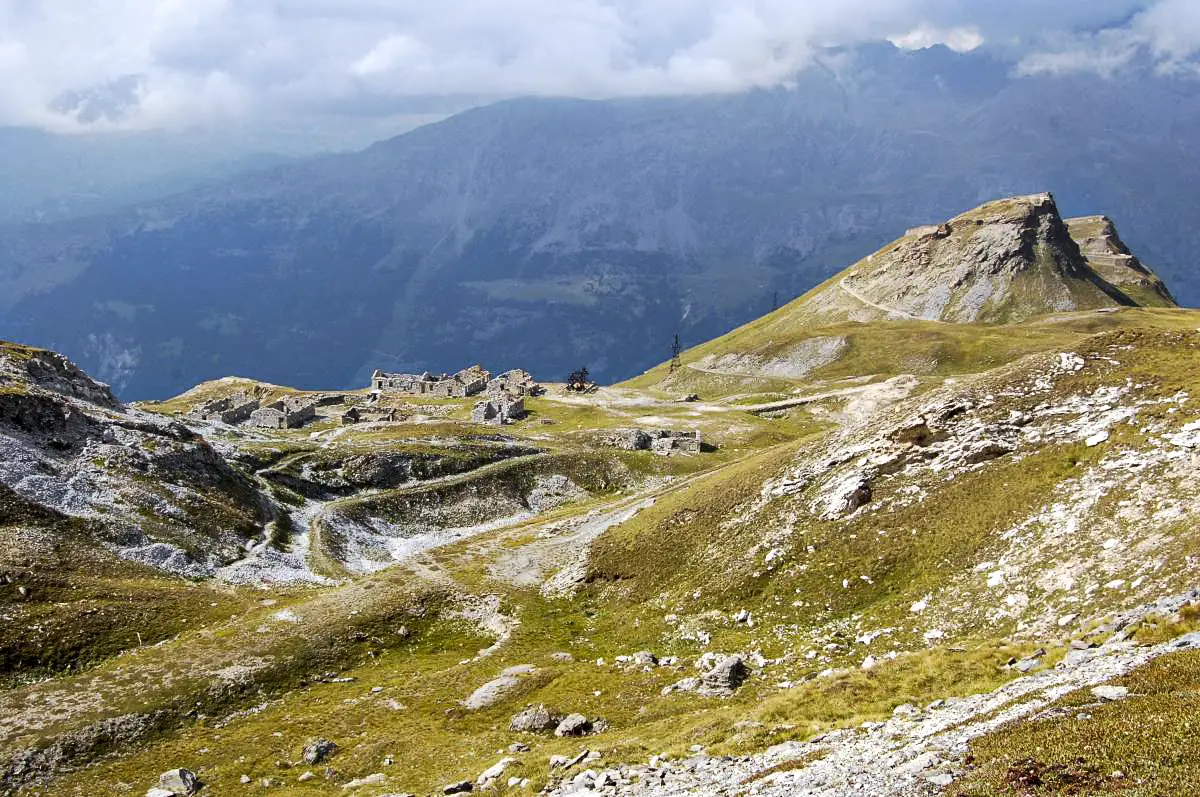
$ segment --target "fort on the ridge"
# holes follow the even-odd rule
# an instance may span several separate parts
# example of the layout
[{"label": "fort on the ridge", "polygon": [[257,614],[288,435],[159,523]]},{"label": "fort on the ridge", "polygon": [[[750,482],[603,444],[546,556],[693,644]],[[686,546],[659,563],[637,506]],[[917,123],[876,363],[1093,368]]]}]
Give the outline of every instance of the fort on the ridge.
[{"label": "fort on the ridge", "polygon": [[[264,386],[240,390],[228,395],[209,399],[192,406],[184,415],[188,420],[267,430],[297,429],[322,420],[328,420],[344,425],[397,422],[410,414],[408,405],[387,401],[388,396],[409,396],[431,398],[462,399],[479,396],[471,414],[472,421],[479,424],[502,425],[526,417],[525,398],[539,394],[542,390],[530,373],[522,369],[514,369],[495,376],[478,364],[451,374],[435,375],[428,372],[418,374],[374,372],[368,391],[309,393],[271,397]],[[319,409],[341,404],[343,408],[331,413]],[[438,408],[424,407],[425,412]]]},{"label": "fort on the ridge", "polygon": [[456,373],[436,376],[426,372],[420,374],[388,373],[376,369],[371,381],[372,390],[380,394],[392,394],[453,398],[465,398],[486,392],[486,397],[475,404],[472,410],[472,421],[480,424],[503,425],[525,416],[524,398],[536,394],[538,387],[531,374],[521,369],[514,369],[495,376],[477,364]]}]

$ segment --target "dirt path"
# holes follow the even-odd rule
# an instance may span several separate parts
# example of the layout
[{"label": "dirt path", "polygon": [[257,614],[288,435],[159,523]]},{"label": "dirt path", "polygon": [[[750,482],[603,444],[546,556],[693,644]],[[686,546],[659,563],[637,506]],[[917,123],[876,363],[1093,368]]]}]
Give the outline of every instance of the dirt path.
[{"label": "dirt path", "polygon": [[[517,586],[537,586],[547,582],[547,575],[554,570],[560,570],[556,578],[566,570],[577,569],[586,563],[586,554],[591,542],[609,529],[626,522],[655,503],[655,496],[636,496],[593,511],[583,516],[546,524],[535,541],[503,554],[488,566],[488,572],[495,578]],[[570,584],[578,583],[576,578]]]},{"label": "dirt path", "polygon": [[936,319],[928,319],[919,317],[909,313],[874,302],[846,284],[845,279],[836,283],[841,290],[852,298],[863,304],[878,310],[892,316],[898,316],[907,320],[922,321],[931,321],[935,323],[946,323]]},{"label": "dirt path", "polygon": [[[705,471],[663,484],[654,485],[636,494],[618,499],[578,516],[551,521],[530,528],[522,529],[522,533],[536,532],[536,539],[513,549],[495,548],[471,552],[474,560],[501,552],[486,568],[492,577],[519,587],[541,586],[542,593],[550,597],[568,594],[584,578],[591,543],[607,531],[629,521],[664,497],[740,462],[745,458],[738,458],[710,471]],[[503,539],[495,538],[490,543],[502,543]]]},{"label": "dirt path", "polygon": [[[726,403],[738,397],[732,396],[721,399],[722,403],[695,402],[686,404],[644,396],[615,395],[601,391],[590,400],[584,397],[552,396],[547,397],[561,403],[583,406],[592,406],[610,410],[648,410],[656,408],[678,408],[685,407],[691,411],[714,414],[742,412],[756,414],[779,411],[839,398],[852,398],[844,412],[855,418],[860,418],[881,407],[905,397],[918,384],[914,376],[899,375],[884,381],[835,389],[759,404],[735,405]],[[719,373],[688,364],[687,367],[708,373]]]},{"label": "dirt path", "polygon": [[860,420],[882,407],[906,397],[919,383],[915,377],[908,375],[899,375],[886,380],[869,384],[832,390],[768,403],[726,408],[755,414],[777,411],[837,398],[850,398],[844,413],[856,420]]}]

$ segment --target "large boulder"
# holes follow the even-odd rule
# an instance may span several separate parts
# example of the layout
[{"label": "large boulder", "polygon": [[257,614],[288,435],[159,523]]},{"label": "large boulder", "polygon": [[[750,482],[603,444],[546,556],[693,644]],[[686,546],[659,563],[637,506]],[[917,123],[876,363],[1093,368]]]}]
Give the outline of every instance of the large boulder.
[{"label": "large boulder", "polygon": [[315,765],[324,761],[334,753],[338,748],[337,744],[327,739],[319,738],[312,741],[303,748],[303,760],[310,765]]},{"label": "large boulder", "polygon": [[592,723],[583,714],[573,713],[564,718],[555,729],[555,736],[562,737],[581,736],[585,735],[592,730]]},{"label": "large boulder", "polygon": [[749,670],[742,656],[735,654],[722,657],[708,670],[702,673],[700,677],[703,688],[717,692],[731,692],[740,686],[749,675]]},{"label": "large boulder", "polygon": [[513,732],[541,733],[554,731],[562,720],[561,716],[551,711],[544,705],[537,705],[528,707],[513,717],[510,722],[509,730]]},{"label": "large boulder", "polygon": [[165,792],[182,797],[189,797],[199,791],[201,785],[198,776],[190,770],[179,768],[162,773],[159,778],[158,789]]},{"label": "large boulder", "polygon": [[519,685],[520,681],[514,674],[502,674],[501,676],[480,686],[462,702],[463,706],[470,710],[477,710],[490,706],[497,702],[506,694]]}]

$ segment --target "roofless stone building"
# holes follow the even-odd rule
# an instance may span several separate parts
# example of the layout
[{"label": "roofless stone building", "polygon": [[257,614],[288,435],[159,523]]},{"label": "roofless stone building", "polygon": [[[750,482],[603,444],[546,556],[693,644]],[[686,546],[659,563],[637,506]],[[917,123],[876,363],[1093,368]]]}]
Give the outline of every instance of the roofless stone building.
[{"label": "roofless stone building", "polygon": [[451,375],[445,374],[438,376],[425,372],[420,374],[388,373],[378,370],[373,373],[371,386],[373,390],[408,395],[453,398],[463,398],[484,392],[492,375],[478,364]]}]

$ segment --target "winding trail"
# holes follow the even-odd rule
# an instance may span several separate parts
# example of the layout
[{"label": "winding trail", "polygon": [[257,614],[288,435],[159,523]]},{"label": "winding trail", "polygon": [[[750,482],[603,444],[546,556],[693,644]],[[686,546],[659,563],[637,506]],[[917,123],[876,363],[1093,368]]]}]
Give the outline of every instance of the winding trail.
[{"label": "winding trail", "polygon": [[[544,524],[537,539],[516,549],[504,553],[487,567],[491,576],[519,587],[541,586],[546,594],[562,594],[582,580],[586,566],[586,555],[590,543],[606,531],[628,521],[644,510],[654,505],[657,496],[637,495],[593,510],[582,516],[563,521]],[[557,573],[548,581],[547,574],[556,568]]]},{"label": "winding trail", "polygon": [[[330,513],[343,506],[386,493],[397,495],[418,495],[427,490],[468,481],[545,457],[545,452],[507,458],[467,471],[416,482],[397,488],[365,490],[346,497],[329,500],[307,499],[303,506],[290,512],[294,530],[285,549],[281,550],[270,545],[271,528],[265,527],[262,538],[247,549],[244,557],[219,569],[216,574],[220,580],[235,584],[268,584],[307,583],[333,586],[338,581],[320,573],[313,566],[309,556],[315,551],[323,551],[322,536]],[[403,547],[410,554],[456,541],[466,536],[464,529],[453,529],[451,534],[429,533],[426,545],[414,538],[408,538],[414,544]],[[483,524],[472,528],[477,534],[523,521],[527,517],[516,517],[504,524]],[[261,474],[276,468],[292,457],[287,457],[255,475],[267,494],[269,481]],[[389,564],[404,560],[402,556]]]},{"label": "winding trail", "polygon": [[901,310],[876,303],[845,283],[847,279],[843,278],[837,282],[837,287],[852,298],[865,305],[873,308],[892,316],[898,316],[906,320],[921,321],[936,323],[947,323],[939,319],[923,318]]},{"label": "winding trail", "polygon": [[[464,472],[422,481],[404,487],[365,491],[327,502],[310,519],[307,530],[312,551],[323,552],[328,550],[328,532],[332,524],[331,518],[338,510],[384,495],[392,499],[400,499],[410,496],[420,496],[432,490],[467,483],[547,458],[550,454],[543,452],[504,459]],[[424,551],[437,548],[488,532],[497,531],[528,521],[532,515],[521,513],[468,527],[432,528],[425,534],[392,537],[360,527],[355,530],[375,538],[389,550],[392,560],[362,560],[355,568],[344,562],[340,563],[357,576],[387,567],[408,559]]]},{"label": "winding trail", "polygon": [[918,380],[910,375],[902,374],[880,382],[829,391],[764,404],[740,406],[735,409],[756,414],[781,410],[836,398],[851,398],[844,413],[854,419],[864,416],[880,406],[898,401],[908,395],[918,385]]}]

